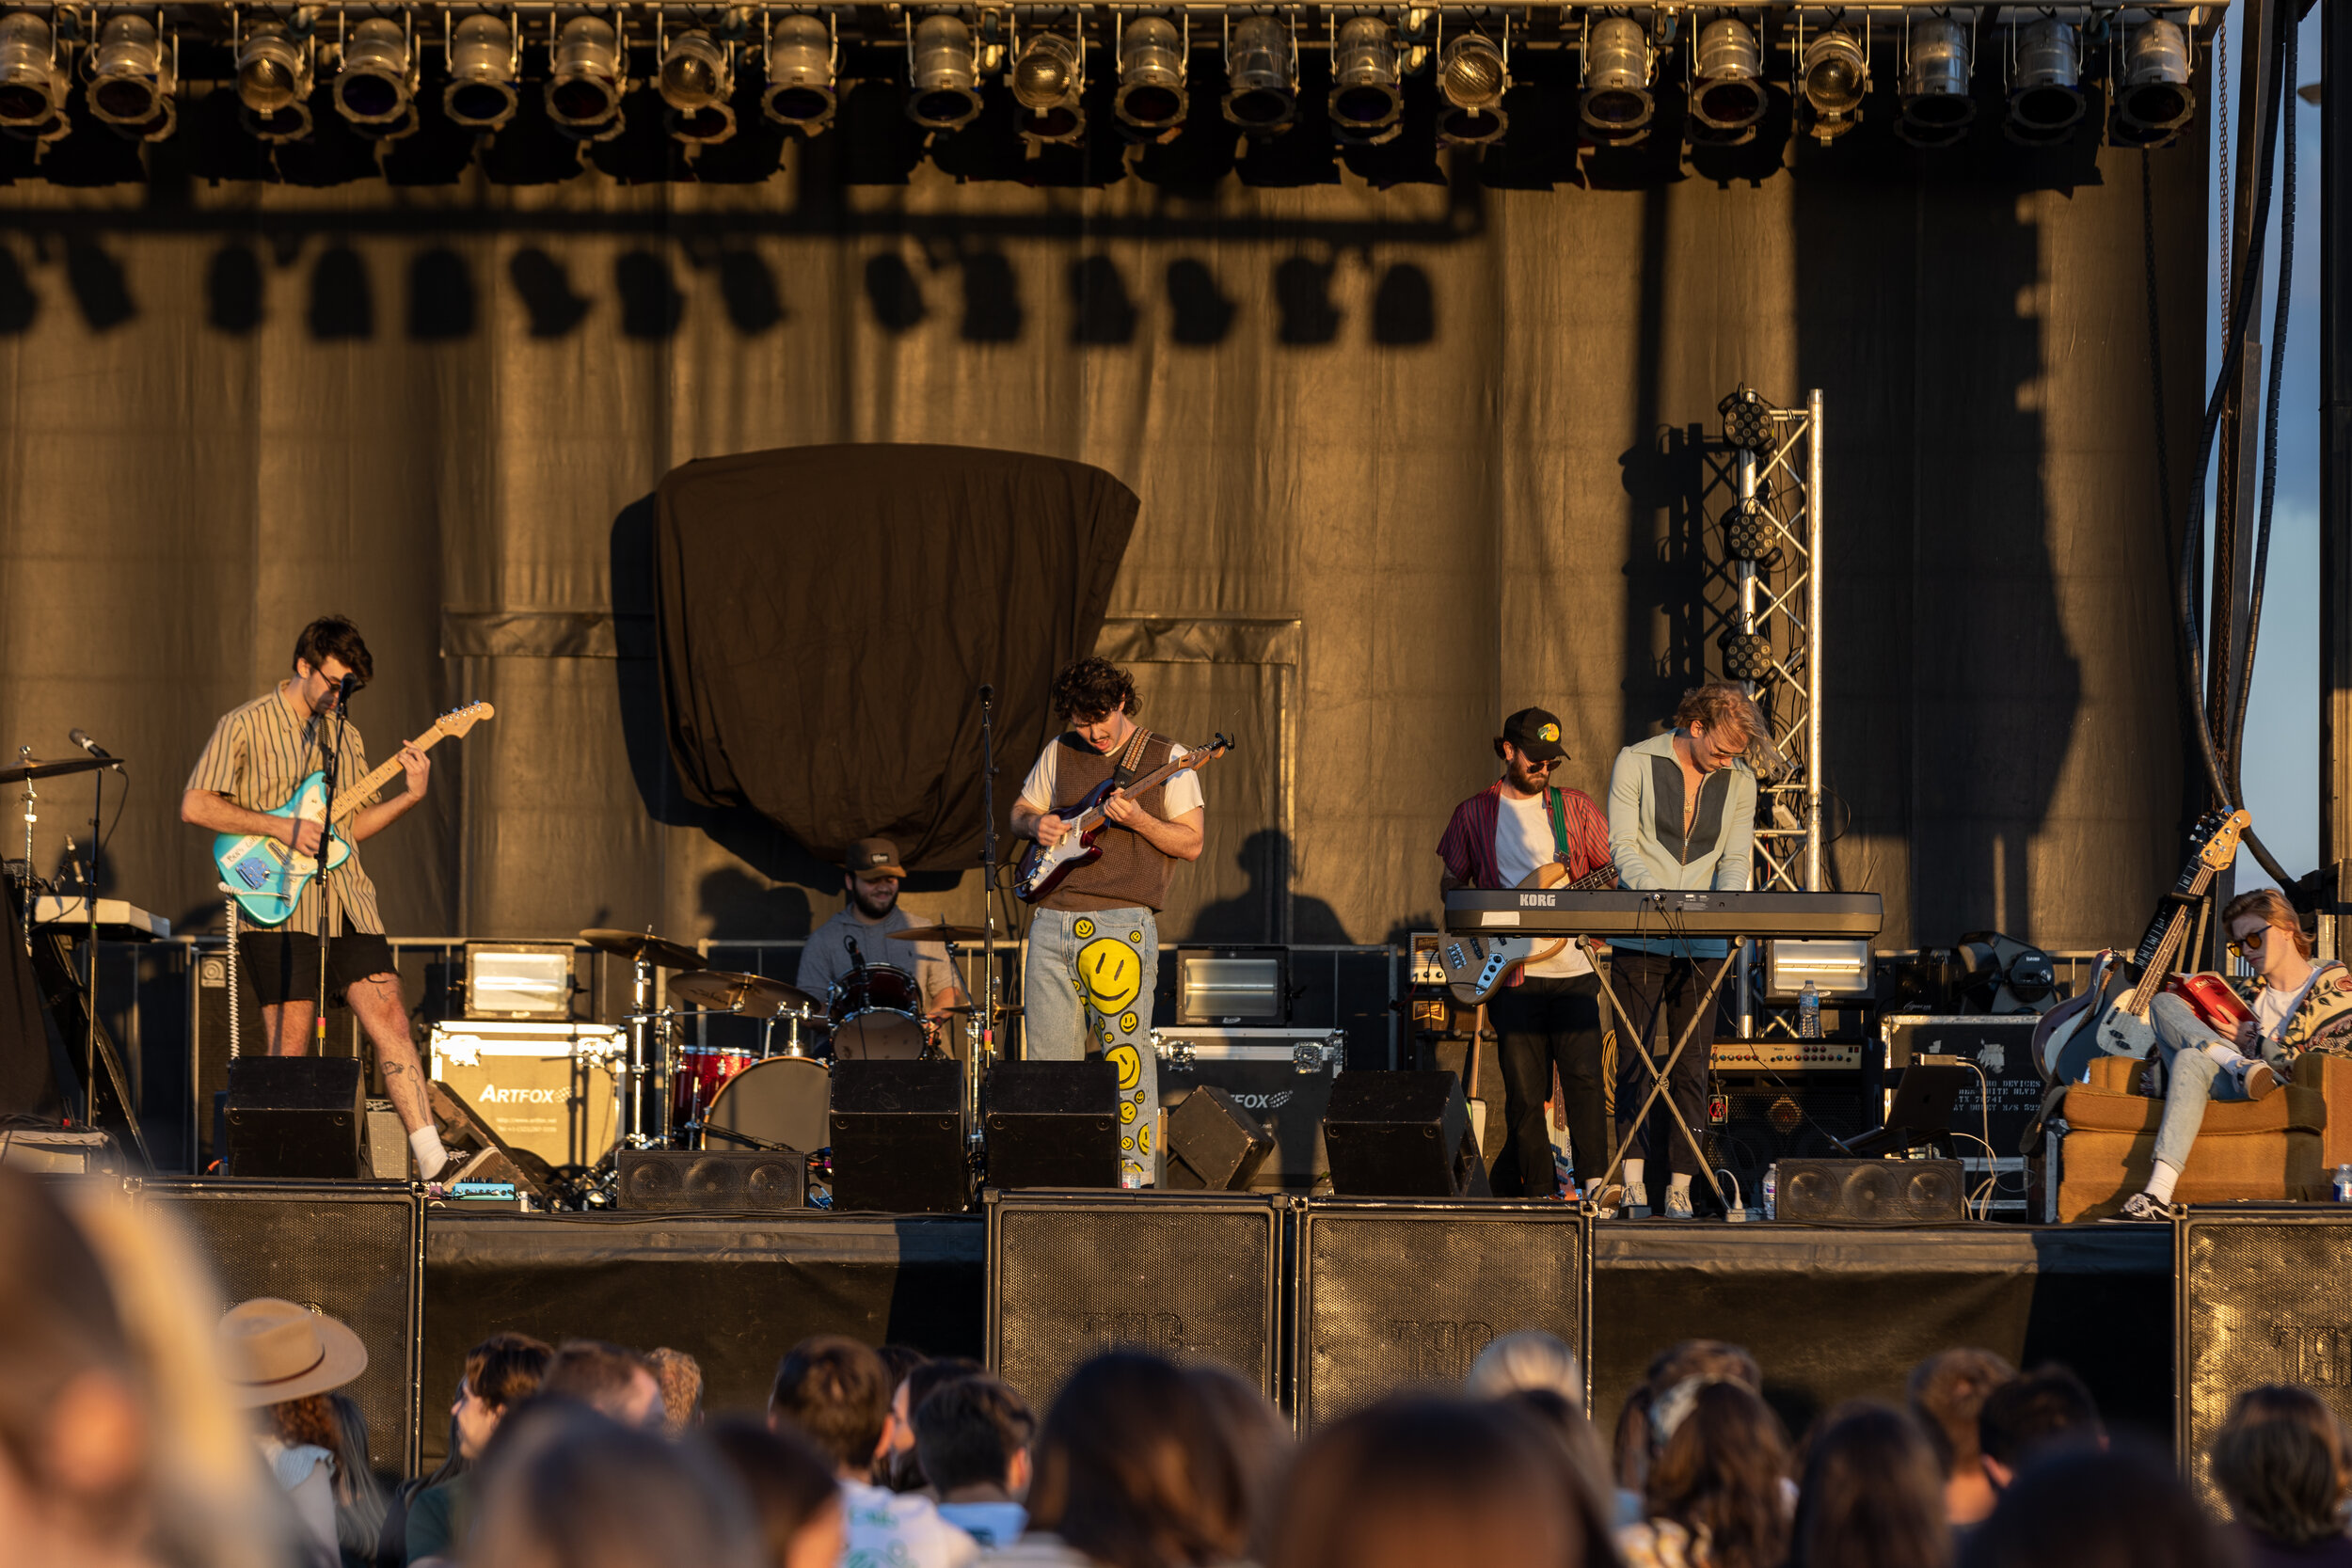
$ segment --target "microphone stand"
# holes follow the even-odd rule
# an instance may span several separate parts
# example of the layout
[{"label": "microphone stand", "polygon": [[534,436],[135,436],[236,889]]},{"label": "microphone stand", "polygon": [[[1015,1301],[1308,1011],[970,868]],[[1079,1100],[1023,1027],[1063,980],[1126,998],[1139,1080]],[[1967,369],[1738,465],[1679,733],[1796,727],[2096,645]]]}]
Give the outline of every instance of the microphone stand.
[{"label": "microphone stand", "polygon": [[997,821],[993,802],[993,783],[996,773],[993,746],[993,685],[983,684],[979,689],[983,759],[982,779],[984,820],[982,852],[984,881],[982,895],[984,937],[981,959],[982,994],[968,999],[976,1008],[986,1008],[972,1015],[980,1021],[981,1061],[973,1063],[975,1074],[995,1055],[997,1018],[994,1009],[997,992],[993,912],[997,874]]},{"label": "microphone stand", "polygon": [[336,727],[332,745],[325,748],[322,768],[324,786],[324,813],[318,854],[318,879],[324,899],[318,946],[318,987],[314,1021],[315,1053],[323,1059],[326,1053],[328,948],[335,932],[339,911],[336,891],[328,870],[340,759],[347,723],[348,689],[338,686],[334,709]]}]

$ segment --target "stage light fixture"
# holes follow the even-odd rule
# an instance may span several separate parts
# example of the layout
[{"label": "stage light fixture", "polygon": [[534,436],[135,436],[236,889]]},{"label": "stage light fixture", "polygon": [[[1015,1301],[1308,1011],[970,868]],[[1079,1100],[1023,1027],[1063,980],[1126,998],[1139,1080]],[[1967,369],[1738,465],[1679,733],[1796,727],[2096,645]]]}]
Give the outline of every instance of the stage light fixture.
[{"label": "stage light fixture", "polygon": [[702,28],[691,28],[671,38],[662,51],[657,87],[666,105],[665,126],[673,136],[685,142],[707,144],[724,141],[734,135],[737,123],[729,101],[734,91],[734,72],[730,52]]},{"label": "stage light fixture", "polygon": [[1756,31],[1738,18],[1721,17],[1704,25],[1695,47],[1695,80],[1690,103],[1693,118],[1711,130],[1725,132],[1740,131],[1754,125],[1765,113],[1769,103],[1762,75],[1762,55]]},{"label": "stage light fixture", "polygon": [[1178,25],[1163,16],[1143,16],[1122,24],[1118,39],[1119,86],[1114,107],[1120,121],[1138,129],[1157,133],[1182,123],[1188,110],[1185,49]]},{"label": "stage light fixture", "polygon": [[1915,145],[1928,147],[1947,146],[1960,139],[1976,116],[1977,105],[1970,92],[1972,44],[1969,24],[1944,17],[1928,17],[1911,21],[1900,87],[1901,115],[1897,133]]},{"label": "stage light fixture", "polygon": [[959,129],[977,118],[983,106],[978,90],[977,48],[969,25],[958,15],[933,11],[915,24],[913,35],[912,92],[905,110],[916,123],[933,129]]},{"label": "stage light fixture", "polygon": [[812,134],[822,129],[834,117],[837,103],[834,71],[834,40],[829,25],[822,18],[805,13],[791,13],[772,20],[763,50],[767,80],[761,99],[763,114],[776,123]]},{"label": "stage light fixture", "polygon": [[1295,47],[1287,23],[1279,16],[1258,14],[1248,16],[1232,26],[1227,47],[1229,87],[1221,106],[1226,119],[1254,135],[1270,135],[1287,128],[1295,117],[1297,76]]},{"label": "stage light fixture", "polygon": [[337,110],[352,124],[360,128],[395,126],[408,118],[416,81],[416,66],[409,35],[404,22],[373,16],[357,24],[343,46],[342,64],[331,89]]},{"label": "stage light fixture", "polygon": [[48,20],[29,12],[16,12],[0,19],[0,126],[20,130],[44,127],[62,114],[68,86],[68,72],[56,57],[54,35]]},{"label": "stage light fixture", "polygon": [[1579,110],[1585,126],[1605,139],[1621,139],[1647,125],[1655,107],[1648,88],[1652,61],[1651,42],[1642,24],[1626,16],[1602,16],[1588,20],[1584,54],[1584,84]]},{"label": "stage light fixture", "polygon": [[1060,33],[1041,33],[1031,38],[1016,57],[1011,73],[1011,91],[1024,111],[1022,128],[1025,133],[1049,143],[1076,140],[1084,131],[1085,118],[1079,103],[1084,85],[1083,48],[1077,40]]},{"label": "stage light fixture", "polygon": [[1500,105],[1510,80],[1504,56],[1495,42],[1482,34],[1461,33],[1447,41],[1439,53],[1438,82],[1446,105],[1438,113],[1438,131],[1442,141],[1478,145],[1499,139],[1507,128],[1507,118]]},{"label": "stage light fixture", "polygon": [[1776,544],[1773,519],[1761,499],[1753,497],[1734,501],[1722,516],[1726,555],[1735,561],[1760,562],[1768,559],[1773,552]]},{"label": "stage light fixture", "polygon": [[624,74],[620,38],[612,23],[594,15],[576,15],[564,22],[556,36],[551,74],[544,88],[544,100],[549,119],[571,135],[600,140],[618,134],[623,124],[620,109]]},{"label": "stage light fixture", "polygon": [[127,11],[114,15],[104,23],[92,54],[88,99],[91,111],[100,119],[123,127],[151,127],[167,109],[173,85],[166,46],[149,17]]},{"label": "stage light fixture", "polygon": [[518,99],[515,87],[516,55],[513,28],[506,19],[479,11],[457,20],[446,48],[451,80],[445,87],[442,100],[445,113],[452,121],[469,130],[497,131],[516,114]]},{"label": "stage light fixture", "polygon": [[2016,68],[2009,99],[2009,124],[2012,133],[2027,140],[2050,140],[2070,130],[2083,116],[2087,104],[2079,87],[2078,35],[2074,24],[2046,17],[2025,27],[2018,38]]},{"label": "stage light fixture", "polygon": [[1333,53],[1333,82],[1328,107],[1335,132],[1343,140],[1376,145],[1397,135],[1403,98],[1393,28],[1382,16],[1352,15],[1340,24]]},{"label": "stage light fixture", "polygon": [[2118,99],[2118,115],[2127,130],[2141,138],[2165,137],[2186,123],[2194,112],[2197,98],[2189,86],[2191,68],[2187,37],[2176,23],[2159,18],[2143,24],[2129,35],[2123,85]]},{"label": "stage light fixture", "polygon": [[309,103],[313,87],[311,58],[308,44],[296,40],[280,22],[265,18],[253,23],[250,30],[238,40],[235,59],[240,116],[248,133],[263,140],[280,143],[306,139],[313,129]]}]

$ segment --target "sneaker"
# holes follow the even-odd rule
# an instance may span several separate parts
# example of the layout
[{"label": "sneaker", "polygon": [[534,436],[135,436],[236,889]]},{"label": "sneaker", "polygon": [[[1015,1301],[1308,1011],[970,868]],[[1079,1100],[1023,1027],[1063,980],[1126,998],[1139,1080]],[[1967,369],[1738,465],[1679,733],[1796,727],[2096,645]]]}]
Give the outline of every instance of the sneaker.
[{"label": "sneaker", "polygon": [[2127,1199],[2119,1213],[2109,1218],[2118,1222],[2169,1222],[2166,1207],[2143,1191],[2133,1195]]},{"label": "sneaker", "polygon": [[2246,1099],[2250,1101],[2263,1100],[2277,1090],[2280,1085],[2277,1075],[2267,1062],[2254,1059],[2247,1065],[2240,1075],[2240,1084]]},{"label": "sneaker", "polygon": [[1692,1220],[1694,1216],[1690,1189],[1670,1187],[1667,1193],[1662,1217],[1671,1220]]},{"label": "sneaker", "polygon": [[1623,1184],[1613,1182],[1595,1187],[1592,1199],[1597,1218],[1606,1219],[1617,1217],[1625,1202],[1626,1192]]}]

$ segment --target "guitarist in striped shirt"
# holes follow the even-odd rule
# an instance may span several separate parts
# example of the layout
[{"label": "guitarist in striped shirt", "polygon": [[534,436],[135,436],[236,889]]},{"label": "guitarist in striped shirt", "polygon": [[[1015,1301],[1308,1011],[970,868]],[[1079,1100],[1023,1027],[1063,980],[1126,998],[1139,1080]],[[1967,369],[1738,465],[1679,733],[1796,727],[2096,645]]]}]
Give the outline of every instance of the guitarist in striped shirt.
[{"label": "guitarist in striped shirt", "polygon": [[[1571,942],[1555,956],[1526,965],[1488,1004],[1505,1085],[1503,1114],[1507,1133],[1491,1176],[1497,1196],[1552,1197],[1558,1190],[1550,1144],[1544,1125],[1545,1106],[1555,1067],[1564,1097],[1578,1181],[1587,1190],[1603,1176],[1611,1150],[1602,1087],[1603,1041],[1599,980],[1581,947]],[[1494,744],[1504,768],[1499,780],[1457,806],[1438,848],[1444,869],[1440,889],[1515,887],[1545,863],[1561,863],[1576,879],[1611,862],[1608,823],[1597,802],[1581,791],[1550,786],[1551,770],[1566,759],[1556,717],[1533,706],[1509,716]]]}]

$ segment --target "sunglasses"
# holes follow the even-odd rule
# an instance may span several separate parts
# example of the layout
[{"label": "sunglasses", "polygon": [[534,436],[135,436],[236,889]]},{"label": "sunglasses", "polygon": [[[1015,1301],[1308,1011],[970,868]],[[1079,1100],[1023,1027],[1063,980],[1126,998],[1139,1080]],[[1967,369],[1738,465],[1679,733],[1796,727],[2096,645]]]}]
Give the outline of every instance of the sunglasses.
[{"label": "sunglasses", "polygon": [[2249,950],[2261,947],[2267,939],[2269,928],[2265,927],[2231,940],[2226,944],[2227,951],[2233,957],[2244,957]]}]

